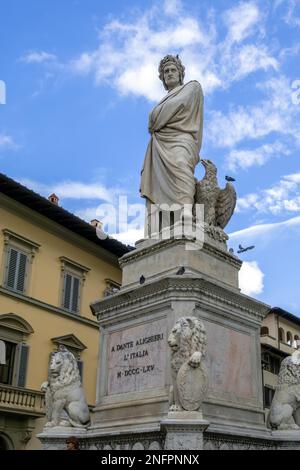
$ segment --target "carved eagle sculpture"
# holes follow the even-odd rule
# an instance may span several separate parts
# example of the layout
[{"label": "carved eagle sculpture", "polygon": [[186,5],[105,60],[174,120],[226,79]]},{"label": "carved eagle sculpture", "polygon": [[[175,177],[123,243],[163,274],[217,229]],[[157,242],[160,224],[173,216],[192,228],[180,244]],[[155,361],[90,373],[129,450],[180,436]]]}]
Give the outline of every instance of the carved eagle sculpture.
[{"label": "carved eagle sculpture", "polygon": [[233,185],[231,182],[227,182],[225,189],[220,189],[218,185],[217,174],[217,169],[213,162],[209,160],[200,160],[205,169],[205,175],[203,179],[196,182],[195,203],[204,205],[204,223],[224,229],[230,220],[236,205],[237,196]]}]

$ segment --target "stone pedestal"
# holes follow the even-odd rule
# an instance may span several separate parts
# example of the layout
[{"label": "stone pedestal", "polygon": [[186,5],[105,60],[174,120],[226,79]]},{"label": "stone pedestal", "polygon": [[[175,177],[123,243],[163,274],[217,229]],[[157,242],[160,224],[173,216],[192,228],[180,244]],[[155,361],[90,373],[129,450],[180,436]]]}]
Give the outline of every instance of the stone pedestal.
[{"label": "stone pedestal", "polygon": [[[203,406],[203,418],[213,424],[220,424],[225,432],[237,423],[247,429],[254,428],[265,429],[263,411],[259,336],[261,323],[268,310],[267,306],[240,293],[238,286],[238,273],[242,262],[228,252],[225,242],[211,239],[206,235],[203,244],[185,238],[155,241],[145,240],[137,245],[137,249],[125,255],[120,261],[123,271],[123,282],[119,293],[93,304],[92,309],[100,322],[100,358],[98,374],[97,402],[92,420],[92,431],[100,436],[116,435],[123,436],[139,432],[141,436],[152,434],[167,435],[176,422],[168,419],[170,379],[170,352],[167,342],[169,333],[176,321],[182,316],[197,316],[203,322],[207,332],[208,349],[206,367],[209,373],[209,392]],[[190,423],[191,437],[199,423],[194,427]]]},{"label": "stone pedestal", "polygon": [[84,448],[86,443],[87,435],[87,430],[79,428],[58,426],[51,428],[44,428],[43,432],[37,436],[40,440],[43,446],[44,450],[67,450],[66,439],[71,436],[75,436],[79,440],[80,446]]},{"label": "stone pedestal", "polygon": [[164,419],[161,423],[162,430],[164,430],[166,435],[164,449],[167,450],[197,450],[199,451],[204,449],[204,432],[209,425],[209,422],[203,419],[202,413],[192,412],[179,412],[177,413],[169,413],[166,419]]},{"label": "stone pedestal", "polygon": [[[206,449],[237,448],[241,449],[278,448],[286,441],[275,436],[266,428],[262,392],[260,342],[260,329],[262,321],[269,309],[267,305],[241,294],[238,287],[238,273],[242,263],[228,251],[224,240],[211,239],[206,233],[203,244],[186,238],[156,241],[146,240],[138,243],[136,250],[125,255],[120,261],[123,271],[123,282],[120,292],[95,303],[90,307],[100,323],[100,342],[96,405],[91,417],[92,424],[83,438],[82,447],[94,449],[175,449]],[[202,320],[207,334],[207,352],[204,363],[209,375],[209,389],[202,406],[203,415],[192,416],[181,412],[179,417],[168,414],[171,379],[170,360],[171,353],[167,343],[168,335],[178,318],[194,315]],[[49,446],[51,438],[41,434],[40,439]],[[59,439],[52,433],[54,443]]]}]

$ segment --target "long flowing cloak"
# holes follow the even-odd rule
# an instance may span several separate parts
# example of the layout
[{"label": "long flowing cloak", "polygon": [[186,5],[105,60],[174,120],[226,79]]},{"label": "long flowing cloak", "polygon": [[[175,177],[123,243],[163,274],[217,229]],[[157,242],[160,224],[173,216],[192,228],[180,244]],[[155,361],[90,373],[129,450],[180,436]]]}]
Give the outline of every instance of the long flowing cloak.
[{"label": "long flowing cloak", "polygon": [[152,111],[149,120],[149,130],[152,136],[147,149],[142,171],[140,192],[142,197],[147,198],[152,204],[194,204],[195,180],[194,175],[195,167],[199,161],[199,153],[202,141],[203,119],[203,96],[201,85],[196,81],[192,81],[177,87],[168,93]]}]

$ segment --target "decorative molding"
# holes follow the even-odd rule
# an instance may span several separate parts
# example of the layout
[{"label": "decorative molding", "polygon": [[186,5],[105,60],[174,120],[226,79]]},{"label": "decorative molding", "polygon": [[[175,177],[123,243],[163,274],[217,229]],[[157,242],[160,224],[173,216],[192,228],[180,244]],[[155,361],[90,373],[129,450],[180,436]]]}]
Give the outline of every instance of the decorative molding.
[{"label": "decorative molding", "polygon": [[66,271],[73,271],[78,274],[81,278],[83,282],[84,282],[86,278],[86,274],[90,271],[90,268],[84,266],[66,257],[62,256],[58,259],[60,259],[61,265],[61,270],[63,274]]},{"label": "decorative molding", "polygon": [[204,433],[204,450],[277,450],[277,444],[272,440],[247,437],[239,436],[234,437],[230,436],[206,433]]},{"label": "decorative molding", "polygon": [[201,300],[202,303],[213,301],[229,308],[231,310],[236,309],[244,312],[251,319],[260,322],[264,319],[268,312],[270,307],[262,303],[251,298],[217,285],[201,278],[170,276],[169,277],[151,282],[135,289],[121,291],[113,296],[104,299],[91,305],[92,313],[97,316],[99,321],[113,313],[115,318],[118,311],[134,306],[138,308],[143,304],[152,302],[156,299],[163,300],[167,299],[171,301],[179,295],[194,301]]},{"label": "decorative molding", "polygon": [[[121,258],[119,260],[120,267],[122,268],[126,265],[132,263],[138,259],[143,257],[148,256],[167,248],[171,246],[185,245],[187,243],[198,243],[194,240],[186,237],[181,237],[183,238],[173,239],[161,240],[154,244],[144,248],[136,249],[125,255]],[[227,262],[236,268],[240,269],[242,262],[241,260],[227,252],[212,245],[205,241],[203,245],[199,250],[203,250],[205,253],[210,254],[217,258]]]},{"label": "decorative molding", "polygon": [[0,327],[5,327],[13,330],[18,331],[26,335],[28,335],[34,333],[34,331],[30,324],[24,319],[18,315],[17,315],[13,313],[7,313],[9,314],[4,314],[0,315]]},{"label": "decorative molding", "polygon": [[61,336],[59,337],[51,338],[51,341],[56,345],[63,345],[71,348],[81,352],[88,348],[73,334],[69,334],[67,335]]},{"label": "decorative molding", "polygon": [[6,247],[11,244],[16,243],[21,246],[25,247],[26,251],[30,251],[29,252],[31,256],[31,262],[41,245],[26,238],[8,229],[3,229],[4,239],[4,246]]},{"label": "decorative molding", "polygon": [[72,314],[65,310],[44,302],[10,290],[0,286],[0,294],[8,296],[20,301],[20,300],[28,304],[41,309],[45,310],[49,312],[54,313],[78,322],[83,323],[99,330],[99,326],[97,322],[76,314]]}]

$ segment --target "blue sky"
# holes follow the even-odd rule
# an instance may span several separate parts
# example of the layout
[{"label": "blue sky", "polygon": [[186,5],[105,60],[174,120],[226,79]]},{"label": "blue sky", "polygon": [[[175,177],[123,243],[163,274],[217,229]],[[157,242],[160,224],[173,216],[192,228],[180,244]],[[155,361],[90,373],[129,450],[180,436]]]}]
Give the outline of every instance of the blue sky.
[{"label": "blue sky", "polygon": [[[235,176],[239,206],[226,231],[232,235],[229,245],[236,249],[239,243],[256,246],[255,250],[241,256],[245,263],[241,280],[243,291],[274,306],[279,306],[300,315],[299,280],[300,251],[298,245],[300,230],[300,81],[299,59],[300,53],[300,4],[297,0],[230,1],[217,0],[105,1],[95,0],[0,0],[0,79],[6,83],[6,105],[0,105],[0,171],[21,182],[45,196],[56,191],[62,206],[88,220],[101,217],[99,206],[104,203],[117,203],[119,195],[126,195],[131,205],[140,203],[139,190],[140,171],[149,137],[147,132],[148,114],[155,104],[165,93],[157,76],[157,63],[167,53],[179,54],[186,67],[186,81],[197,78],[203,86],[205,97],[205,118],[202,157],[214,160],[218,167],[220,185],[224,184],[224,175]],[[120,239],[132,243],[141,236],[139,230],[120,235]],[[203,174],[200,164],[195,173],[200,178]]]}]

